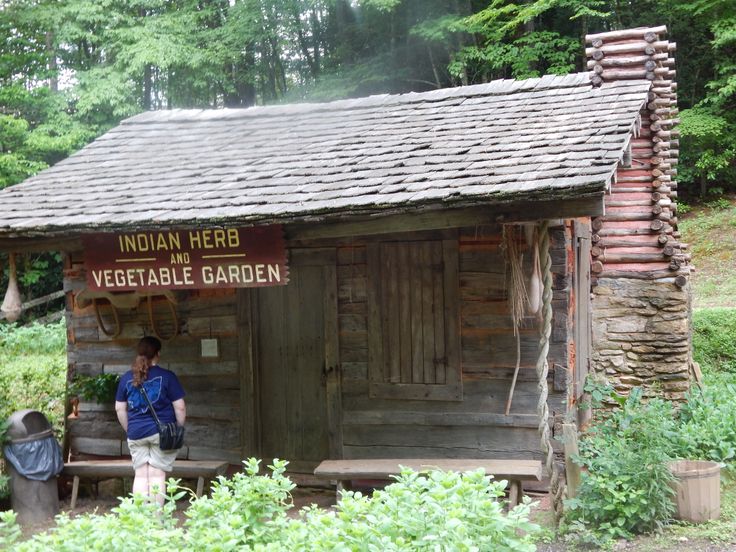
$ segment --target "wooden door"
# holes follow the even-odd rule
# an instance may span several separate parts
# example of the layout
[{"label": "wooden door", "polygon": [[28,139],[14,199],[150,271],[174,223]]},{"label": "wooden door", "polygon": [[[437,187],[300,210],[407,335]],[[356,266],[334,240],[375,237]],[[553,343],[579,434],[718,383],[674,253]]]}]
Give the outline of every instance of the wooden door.
[{"label": "wooden door", "polygon": [[331,447],[330,436],[334,434],[335,412],[327,406],[339,392],[333,382],[336,374],[336,344],[337,340],[335,258],[334,250],[291,250],[289,285],[259,289],[255,295],[256,351],[257,356],[261,455],[264,459],[279,458],[289,460],[291,471],[311,473],[318,463],[330,457]]}]

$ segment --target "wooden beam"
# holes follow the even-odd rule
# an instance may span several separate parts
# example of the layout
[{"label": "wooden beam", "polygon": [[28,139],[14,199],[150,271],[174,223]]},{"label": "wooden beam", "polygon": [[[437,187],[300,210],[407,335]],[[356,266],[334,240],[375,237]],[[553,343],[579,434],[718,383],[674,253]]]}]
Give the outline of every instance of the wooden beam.
[{"label": "wooden beam", "polygon": [[0,238],[0,252],[38,253],[38,252],[61,251],[69,252],[74,251],[80,251],[83,249],[81,241],[78,237],[66,238],[53,235],[29,238],[25,237],[4,237]]},{"label": "wooden beam", "polygon": [[[356,425],[389,426],[396,425],[407,426],[411,425],[424,426],[456,427],[461,426],[500,427],[512,427],[536,429],[539,425],[539,417],[535,414],[512,414],[507,416],[502,413],[476,412],[447,412],[443,411],[427,412],[406,410],[394,411],[368,410],[346,410],[344,423],[346,427]],[[550,424],[554,421],[550,418]]]},{"label": "wooden beam", "polygon": [[287,240],[302,240],[379,234],[488,225],[504,222],[517,222],[604,215],[603,194],[593,196],[559,201],[546,201],[526,202],[503,205],[492,205],[459,209],[446,209],[380,216],[362,217],[354,217],[340,222],[304,223],[292,224],[285,227]]}]

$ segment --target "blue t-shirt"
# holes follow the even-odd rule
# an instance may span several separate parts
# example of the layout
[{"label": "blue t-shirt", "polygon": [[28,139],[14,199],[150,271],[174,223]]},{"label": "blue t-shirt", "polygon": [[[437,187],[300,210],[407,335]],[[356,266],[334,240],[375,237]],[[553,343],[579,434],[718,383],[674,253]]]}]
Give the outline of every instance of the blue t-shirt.
[{"label": "blue t-shirt", "polygon": [[[127,437],[131,440],[141,439],[158,433],[158,428],[147,403],[140,390],[133,386],[133,375],[131,370],[121,376],[116,395],[116,401],[128,403],[128,424]],[[172,372],[156,365],[149,367],[147,378],[143,385],[157,415],[162,423],[176,422],[175,414],[171,403],[184,397],[185,393],[176,375]]]}]

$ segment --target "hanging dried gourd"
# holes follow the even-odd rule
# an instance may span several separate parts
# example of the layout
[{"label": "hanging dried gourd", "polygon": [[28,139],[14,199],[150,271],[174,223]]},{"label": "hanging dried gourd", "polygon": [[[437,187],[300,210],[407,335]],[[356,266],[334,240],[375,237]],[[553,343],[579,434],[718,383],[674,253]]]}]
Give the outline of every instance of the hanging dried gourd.
[{"label": "hanging dried gourd", "polygon": [[532,251],[532,262],[530,279],[529,283],[527,301],[529,314],[539,315],[541,313],[542,297],[542,280],[540,258],[539,247],[536,228],[530,224],[525,227],[525,236],[527,245]]},{"label": "hanging dried gourd", "polygon": [[15,253],[9,253],[9,263],[8,286],[3,302],[0,309],[8,321],[13,322],[18,320],[22,311],[22,302],[17,277],[17,273],[15,257]]}]

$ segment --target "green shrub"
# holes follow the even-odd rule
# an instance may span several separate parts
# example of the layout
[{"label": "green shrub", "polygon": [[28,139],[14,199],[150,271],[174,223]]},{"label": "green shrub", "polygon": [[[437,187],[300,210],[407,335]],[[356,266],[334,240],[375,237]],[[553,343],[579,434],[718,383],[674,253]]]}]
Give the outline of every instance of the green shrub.
[{"label": "green shrub", "polygon": [[723,371],[736,374],[736,308],[710,308],[693,311],[693,347],[695,360],[700,363],[705,371]]},{"label": "green shrub", "polygon": [[291,505],[290,491],[296,486],[284,475],[286,462],[275,460],[270,475],[259,476],[259,461],[251,459],[245,463],[245,470],[228,479],[222,477],[214,483],[210,497],[205,496],[192,502],[187,512],[187,519],[185,523],[187,548],[198,550],[207,550],[220,547],[225,551],[277,541],[279,532],[283,530],[287,523],[286,511]]},{"label": "green shrub", "polygon": [[15,356],[0,360],[0,419],[5,420],[15,411],[23,409],[33,409],[42,412],[49,420],[59,437],[64,427],[64,402],[66,382],[66,358],[61,355],[37,354]]},{"label": "green shrub", "polygon": [[66,352],[67,339],[65,322],[63,320],[57,323],[45,325],[34,323],[27,326],[18,326],[11,324],[0,324],[0,352],[3,356],[12,355],[35,354],[58,354]]},{"label": "green shrub", "polygon": [[211,497],[192,498],[184,524],[179,524],[174,516],[175,500],[184,495],[173,480],[169,481],[168,499],[163,511],[157,514],[157,507],[138,496],[123,499],[120,505],[108,515],[58,516],[56,528],[21,543],[13,515],[0,515],[0,546],[20,552],[95,550],[147,550],[151,552],[177,550],[255,550],[311,552],[343,550],[358,551],[460,551],[483,550],[526,552],[536,549],[531,540],[538,527],[528,521],[530,505],[526,503],[516,507],[506,514],[500,501],[506,483],[492,481],[480,471],[463,474],[439,472],[426,474],[404,471],[395,483],[369,497],[350,492],[344,494],[334,511],[328,512],[312,507],[304,509],[298,519],[290,519],[285,513],[291,505],[290,492],[294,485],[284,474],[285,462],[275,460],[271,475],[257,475],[260,463],[253,459],[245,462],[245,472],[228,479],[220,478],[214,485]]},{"label": "green shrub", "polygon": [[643,403],[641,388],[632,389],[628,399],[613,395],[610,398],[621,404],[620,408],[609,413],[597,422],[581,442],[581,450],[578,462],[585,468],[577,498],[566,501],[566,521],[573,531],[594,533],[605,538],[627,538],[635,534],[657,530],[670,519],[674,509],[672,498],[674,493],[670,484],[673,478],[665,463],[677,453],[677,428],[671,403],[656,399]]},{"label": "green shrub", "polygon": [[0,420],[4,420],[16,410],[30,408],[44,412],[59,434],[63,427],[64,403],[66,379],[66,331],[63,323],[45,326],[36,324],[30,326],[20,327],[9,325],[0,325]]},{"label": "green shrub", "polygon": [[540,529],[528,520],[530,505],[525,502],[504,515],[501,501],[506,483],[501,481],[493,481],[480,470],[463,474],[435,471],[428,474],[419,474],[405,469],[393,484],[367,498],[358,493],[345,492],[334,513],[314,508],[302,511],[302,520],[290,522],[281,542],[286,550],[310,551],[335,550],[338,542],[343,550],[448,550],[454,551],[487,550],[536,550],[531,538]]},{"label": "green shrub", "polygon": [[736,383],[732,374],[706,374],[706,384],[703,389],[694,388],[680,411],[680,421],[678,434],[679,454],[681,458],[710,460],[720,462],[733,462],[736,458]]}]

